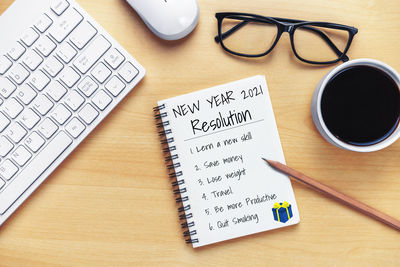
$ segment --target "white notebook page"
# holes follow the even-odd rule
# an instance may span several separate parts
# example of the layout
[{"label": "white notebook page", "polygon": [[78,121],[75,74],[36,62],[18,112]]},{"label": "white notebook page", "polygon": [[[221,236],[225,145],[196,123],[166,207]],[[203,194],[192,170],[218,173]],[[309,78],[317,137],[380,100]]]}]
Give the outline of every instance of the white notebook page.
[{"label": "white notebook page", "polygon": [[[167,116],[162,120],[170,122],[166,128],[173,131],[166,137],[173,137],[175,141],[169,145],[177,148],[171,153],[180,156],[173,162],[181,165],[176,171],[182,171],[182,176],[177,178],[186,182],[179,187],[187,191],[181,195],[189,198],[182,205],[190,205],[190,210],[186,210],[186,215],[192,214],[188,222],[196,223],[189,229],[196,232],[191,238],[198,240],[192,247],[197,247],[238,237],[295,224],[299,222],[299,215],[293,191],[288,177],[272,169],[262,158],[285,162],[266,82],[265,77],[260,75],[188,94],[160,101],[159,105],[165,105]],[[286,203],[279,207],[280,221],[275,217],[279,214],[273,210],[275,203]],[[284,222],[286,215],[288,220]]]}]

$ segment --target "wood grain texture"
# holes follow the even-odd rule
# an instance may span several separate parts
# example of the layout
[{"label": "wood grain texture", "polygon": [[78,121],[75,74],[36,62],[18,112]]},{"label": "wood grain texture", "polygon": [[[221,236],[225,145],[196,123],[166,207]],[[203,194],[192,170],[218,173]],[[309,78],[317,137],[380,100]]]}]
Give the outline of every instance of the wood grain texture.
[{"label": "wood grain texture", "polygon": [[[384,61],[400,71],[400,18],[400,2],[389,0],[339,0],[335,1],[319,0],[290,1],[254,0],[250,1],[200,0],[201,16],[199,25],[192,35],[182,41],[166,42],[155,38],[124,0],[77,0],[80,4],[147,68],[147,75],[141,83],[50,177],[0,229],[0,266],[60,265],[65,266],[81,265],[142,266],[162,265],[259,266],[399,266],[400,237],[397,231],[343,206],[298,183],[293,184],[301,219],[300,225],[229,241],[195,250],[185,244],[178,222],[176,207],[160,149],[152,115],[152,108],[158,100],[259,74],[266,75],[273,106],[286,159],[289,165],[396,218],[400,218],[400,141],[382,151],[364,154],[340,150],[324,140],[313,125],[310,110],[311,97],[317,82],[334,66],[318,67],[302,64],[292,55],[288,36],[284,35],[272,53],[266,57],[253,60],[242,59],[228,55],[212,40],[216,30],[215,11],[243,11],[273,16],[334,22],[355,26],[359,29],[348,55],[352,59],[368,57]],[[1,13],[11,4],[12,0],[0,0]]]}]

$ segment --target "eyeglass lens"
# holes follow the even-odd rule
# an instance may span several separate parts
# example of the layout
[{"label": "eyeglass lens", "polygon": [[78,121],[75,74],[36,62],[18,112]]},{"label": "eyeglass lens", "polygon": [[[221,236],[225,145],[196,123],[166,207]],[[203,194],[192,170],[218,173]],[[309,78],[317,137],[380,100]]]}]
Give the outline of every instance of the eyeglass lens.
[{"label": "eyeglass lens", "polygon": [[306,25],[297,28],[294,32],[293,38],[294,44],[295,49],[297,53],[301,58],[311,61],[322,62],[326,62],[335,60],[342,55],[347,45],[349,38],[349,32],[344,30],[335,29],[323,27],[312,25]]},{"label": "eyeglass lens", "polygon": [[240,19],[224,18],[221,25],[221,32],[224,33],[230,30],[236,26],[241,24],[236,31],[235,31],[223,40],[223,44],[224,44],[226,48],[234,52],[250,55],[256,55],[264,53],[269,50],[272,46],[276,38],[278,31],[277,25],[273,24],[267,24],[255,21],[244,21]]}]

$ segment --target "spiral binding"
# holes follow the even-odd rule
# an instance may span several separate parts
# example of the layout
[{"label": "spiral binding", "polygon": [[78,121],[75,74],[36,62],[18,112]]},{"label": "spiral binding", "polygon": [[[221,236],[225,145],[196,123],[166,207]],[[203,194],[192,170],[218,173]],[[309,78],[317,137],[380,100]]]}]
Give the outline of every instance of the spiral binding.
[{"label": "spiral binding", "polygon": [[182,229],[184,229],[183,235],[186,239],[186,243],[197,243],[199,242],[198,238],[193,238],[198,232],[192,228],[195,227],[195,221],[188,221],[193,218],[193,214],[190,211],[192,207],[188,204],[189,200],[189,196],[182,196],[188,192],[185,186],[184,188],[185,180],[179,177],[183,175],[182,171],[178,170],[181,166],[180,162],[176,162],[180,157],[176,154],[172,154],[172,152],[176,151],[176,146],[173,145],[175,139],[170,135],[173,133],[171,129],[165,129],[171,124],[166,119],[168,116],[166,112],[162,112],[165,107],[165,103],[161,105],[153,108],[157,128],[161,144],[163,147],[163,151],[167,168],[170,172],[168,177],[172,180],[173,192],[176,197],[176,202],[179,206],[178,210],[179,216],[179,220],[184,221],[181,224]]}]

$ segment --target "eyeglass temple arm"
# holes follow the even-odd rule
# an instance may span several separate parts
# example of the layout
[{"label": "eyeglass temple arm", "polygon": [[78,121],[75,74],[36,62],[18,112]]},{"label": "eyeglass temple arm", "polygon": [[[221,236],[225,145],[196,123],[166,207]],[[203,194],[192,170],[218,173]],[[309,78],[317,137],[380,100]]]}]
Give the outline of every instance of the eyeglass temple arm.
[{"label": "eyeglass temple arm", "polygon": [[229,30],[221,34],[221,39],[220,38],[218,34],[214,39],[216,43],[220,43],[221,40],[222,39],[223,40],[228,37],[235,32],[247,24],[250,21],[245,20],[240,23],[236,25]]},{"label": "eyeglass temple arm", "polygon": [[[324,40],[332,49],[339,57],[343,54],[330,39],[329,37],[320,30],[310,26],[302,26],[305,28],[309,30],[313,31],[321,36]],[[220,35],[215,36],[215,42],[218,43],[231,35],[232,34],[244,26],[250,21],[246,20],[245,20],[240,23],[236,25],[229,30],[221,34],[221,40],[219,36]],[[288,22],[300,22],[302,21],[293,20],[289,19],[273,18],[279,21]],[[348,56],[344,55],[342,59],[343,63],[349,60]],[[261,21],[265,23],[269,23],[271,22],[265,21]]]}]

